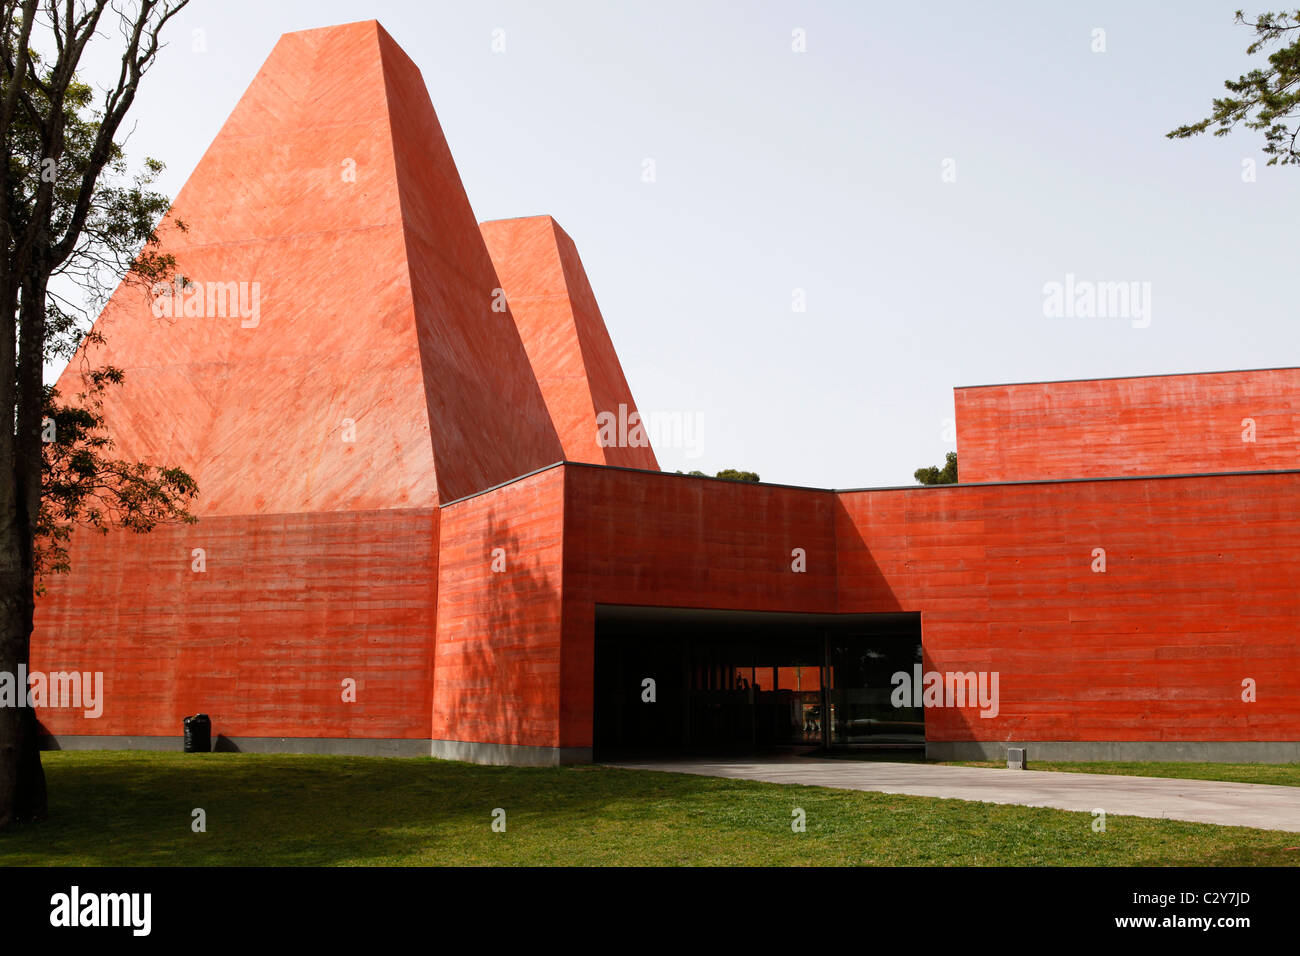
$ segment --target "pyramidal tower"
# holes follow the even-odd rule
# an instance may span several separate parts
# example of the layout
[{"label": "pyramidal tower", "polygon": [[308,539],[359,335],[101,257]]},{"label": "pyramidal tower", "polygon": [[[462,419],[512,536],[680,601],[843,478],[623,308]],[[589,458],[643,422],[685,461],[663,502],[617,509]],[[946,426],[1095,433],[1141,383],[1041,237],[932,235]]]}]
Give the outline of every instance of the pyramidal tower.
[{"label": "pyramidal tower", "polygon": [[[182,466],[200,482],[199,514],[250,514],[427,506],[463,497],[563,459],[603,462],[626,451],[596,446],[598,405],[634,405],[571,241],[547,216],[526,221],[495,248],[510,273],[504,285],[478,226],[417,67],[377,22],[371,21],[283,35],[179,194],[163,230],[164,250],[174,255],[182,282],[158,290],[124,283],[95,325],[105,341],[72,361],[58,385],[64,395],[77,393],[82,368],[114,365],[126,371],[125,384],[107,397],[106,421],[122,458]],[[557,282],[518,274],[518,266],[547,254]],[[511,310],[512,285],[529,311],[526,344]],[[570,387],[547,404],[536,368],[549,383],[562,373]],[[627,464],[656,468],[649,448],[632,449]],[[532,295],[540,282],[549,295],[542,308]],[[550,245],[539,253],[535,232]]]}]

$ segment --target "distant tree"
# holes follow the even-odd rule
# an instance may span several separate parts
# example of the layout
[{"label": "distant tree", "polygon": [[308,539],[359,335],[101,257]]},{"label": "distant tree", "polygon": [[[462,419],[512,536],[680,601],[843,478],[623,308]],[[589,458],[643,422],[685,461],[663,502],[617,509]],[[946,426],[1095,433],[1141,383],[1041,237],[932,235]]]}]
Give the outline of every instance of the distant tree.
[{"label": "distant tree", "polygon": [[[715,477],[721,479],[744,482],[761,482],[760,476],[755,472],[746,471],[734,469],[726,469],[719,472],[714,476],[709,476],[704,472],[696,470],[688,473],[690,476],[701,477]],[[684,474],[679,469],[676,474]]]},{"label": "distant tree", "polygon": [[947,452],[945,464],[942,468],[933,466],[917,469],[914,474],[915,479],[921,484],[926,485],[952,484],[958,482],[958,473],[957,452]]},{"label": "distant tree", "polygon": [[717,478],[735,481],[756,483],[760,481],[760,476],[755,472],[732,469],[725,469],[716,474]]},{"label": "distant tree", "polygon": [[1300,154],[1297,150],[1297,137],[1300,133],[1300,9],[1288,12],[1262,13],[1253,21],[1246,18],[1242,11],[1236,11],[1236,22],[1253,28],[1256,38],[1247,48],[1247,54],[1254,55],[1274,44],[1281,47],[1267,56],[1268,67],[1255,69],[1235,80],[1224,81],[1230,96],[1213,99],[1211,116],[1198,122],[1182,126],[1166,134],[1168,138],[1184,139],[1203,133],[1213,124],[1215,136],[1225,136],[1241,122],[1250,129],[1263,131],[1265,142],[1263,152],[1269,155],[1268,165],[1300,164]]}]

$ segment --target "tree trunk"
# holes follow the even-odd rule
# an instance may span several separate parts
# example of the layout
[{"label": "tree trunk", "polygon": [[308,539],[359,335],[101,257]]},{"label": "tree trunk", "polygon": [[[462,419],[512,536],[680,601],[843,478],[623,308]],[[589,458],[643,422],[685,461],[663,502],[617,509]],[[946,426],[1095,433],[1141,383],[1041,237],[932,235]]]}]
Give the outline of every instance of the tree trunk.
[{"label": "tree trunk", "polygon": [[[38,727],[35,712],[26,705],[26,686],[16,688],[16,707],[0,706],[0,830],[41,819],[46,815],[46,785],[38,747]],[[20,563],[21,542],[14,542],[12,521],[4,521],[5,533],[0,534],[0,547],[5,557],[0,563],[0,619],[3,635],[0,639],[0,671],[17,680],[19,665],[27,665],[29,658],[32,612],[32,580],[29,572],[24,582]]]},{"label": "tree trunk", "polygon": [[[45,281],[34,277],[24,282],[19,307],[19,334],[16,426],[12,460],[5,463],[5,493],[0,495],[5,513],[0,514],[0,629],[0,671],[17,677],[19,666],[28,664],[34,612],[34,536],[41,493],[41,466],[42,364],[44,333]],[[27,686],[16,686],[17,707],[0,707],[0,829],[44,818],[47,810],[45,780],[38,747],[38,725],[35,713],[26,705]]]}]

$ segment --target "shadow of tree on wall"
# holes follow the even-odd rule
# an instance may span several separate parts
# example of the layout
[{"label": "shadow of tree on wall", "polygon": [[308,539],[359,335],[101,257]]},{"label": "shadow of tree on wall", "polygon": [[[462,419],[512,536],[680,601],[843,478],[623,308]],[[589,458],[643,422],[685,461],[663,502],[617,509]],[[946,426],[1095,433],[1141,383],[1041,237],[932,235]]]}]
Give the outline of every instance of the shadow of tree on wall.
[{"label": "shadow of tree on wall", "polygon": [[[861,612],[866,613],[914,611],[918,609],[902,606],[891,585],[875,559],[859,525],[840,495],[835,495],[835,524],[836,528],[838,588],[841,612]],[[843,596],[850,593],[848,600]]]},{"label": "shadow of tree on wall", "polygon": [[547,573],[547,552],[554,555],[553,567],[557,573],[561,562],[561,528],[557,520],[553,539],[524,539],[493,506],[487,513],[478,561],[456,566],[453,586],[444,578],[439,586],[454,593],[456,605],[445,610],[459,616],[448,634],[440,633],[435,653],[434,704],[437,718],[434,738],[503,744],[558,747],[560,730],[561,602],[558,574]]},{"label": "shadow of tree on wall", "polygon": [[[877,561],[863,531],[870,532],[871,516],[866,510],[850,511],[842,496],[836,495],[836,511],[840,612],[920,612],[922,632],[922,667],[924,672],[939,670],[943,660],[936,662],[934,652],[936,646],[945,647],[949,640],[946,625],[928,620],[924,601],[902,601]],[[927,741],[965,741],[987,739],[990,728],[981,724],[996,724],[998,721],[981,721],[977,710],[943,707],[928,709],[925,718]],[[914,569],[909,555],[906,565],[898,576],[902,590],[908,590],[914,577],[926,573]],[[980,634],[983,643],[987,634]]]}]

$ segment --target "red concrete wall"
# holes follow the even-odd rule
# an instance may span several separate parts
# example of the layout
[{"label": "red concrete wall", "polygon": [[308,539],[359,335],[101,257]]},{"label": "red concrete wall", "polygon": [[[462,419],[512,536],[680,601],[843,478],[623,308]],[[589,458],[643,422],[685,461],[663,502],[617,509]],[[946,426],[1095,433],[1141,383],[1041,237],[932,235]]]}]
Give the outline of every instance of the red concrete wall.
[{"label": "red concrete wall", "polygon": [[[1291,633],[1300,615],[1300,474],[934,488],[838,493],[748,485],[566,466],[562,705],[563,745],[586,746],[590,739],[594,608],[597,603],[784,611],[921,612],[927,668],[943,671],[999,671],[1000,714],[982,719],[975,708],[929,710],[926,733],[931,740],[1300,740],[1300,652]],[[795,545],[808,548],[808,573],[791,573],[788,554]],[[1241,700],[1243,678],[1257,681],[1260,699],[1252,705]],[[1106,572],[1092,572],[1094,547],[1106,550]]]},{"label": "red concrete wall", "polygon": [[[1001,711],[997,718],[980,718],[974,709],[927,711],[927,737],[932,740],[1193,741],[1300,740],[1300,650],[1293,633],[1300,616],[1300,473],[1217,477],[937,488],[839,494],[839,611],[921,611],[927,670],[1000,672]],[[1242,679],[1257,680],[1258,702],[1242,702]],[[1106,573],[1092,571],[1094,547],[1106,549]]]},{"label": "red concrete wall", "polygon": [[[833,493],[663,474],[567,466],[564,575],[563,746],[590,746],[592,738],[595,604],[827,612],[836,610],[835,502]],[[804,549],[807,571],[792,571],[793,549]]]},{"label": "red concrete wall", "polygon": [[[672,475],[570,466],[568,472],[566,531],[566,595],[589,597],[593,603],[752,610],[831,611],[835,609],[836,553],[833,494],[829,492]],[[792,551],[801,547],[806,554],[806,572],[792,571]]]},{"label": "red concrete wall", "polygon": [[[987,386],[955,389],[956,423],[960,479],[964,482],[1004,481],[1290,469],[1300,467],[1300,368]],[[1243,441],[1245,418],[1255,421],[1254,441]]]},{"label": "red concrete wall", "polygon": [[[549,747],[560,746],[561,601],[564,497],[564,469],[556,467],[471,499],[450,504],[441,511],[442,548],[440,557],[437,636],[431,739]],[[504,550],[505,571],[493,571],[494,550]]]},{"label": "red concrete wall", "polygon": [[[1300,739],[1300,651],[1292,632],[1300,614],[1300,473],[968,486],[834,493],[568,464],[431,511],[204,519],[196,528],[163,528],[143,537],[78,535],[72,556],[79,576],[60,580],[41,605],[33,667],[106,671],[109,707],[98,722],[53,709],[42,714],[51,733],[176,734],[180,716],[201,710],[213,714],[217,732],[235,736],[414,737],[546,747],[591,745],[594,610],[597,603],[779,611],[921,612],[927,670],[999,672],[1000,714],[985,720],[973,708],[928,710],[929,740],[1223,741]],[[343,706],[337,693],[344,675],[359,679],[359,703]],[[206,575],[189,571],[192,547],[208,548]],[[1258,703],[1240,700],[1244,677],[1258,681]],[[807,573],[790,570],[794,547],[807,550]],[[1095,547],[1106,550],[1106,573],[1093,572]],[[492,571],[493,548],[504,548],[506,571]]]},{"label": "red concrete wall", "polygon": [[[418,510],[205,518],[193,526],[160,526],[147,535],[77,533],[70,548],[74,573],[47,581],[49,592],[38,604],[31,664],[35,670],[103,671],[106,688],[104,713],[89,720],[78,711],[44,709],[37,712],[49,733],[180,737],[182,717],[204,711],[212,717],[214,735],[283,737],[427,738],[434,634],[438,512]],[[357,684],[356,703],[342,702],[342,681],[350,676]],[[192,571],[195,547],[206,551],[206,572]]]}]

